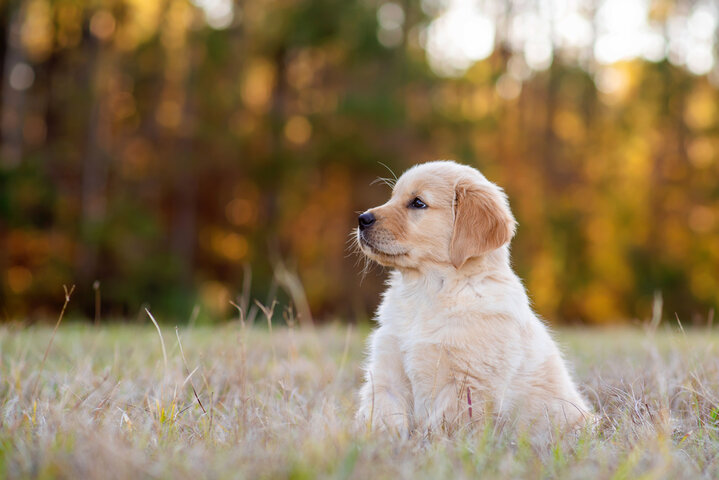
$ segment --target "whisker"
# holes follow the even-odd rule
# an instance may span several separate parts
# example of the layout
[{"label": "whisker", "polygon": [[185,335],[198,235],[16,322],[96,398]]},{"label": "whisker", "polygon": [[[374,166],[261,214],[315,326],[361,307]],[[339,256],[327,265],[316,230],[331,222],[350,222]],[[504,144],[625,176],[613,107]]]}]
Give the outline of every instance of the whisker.
[{"label": "whisker", "polygon": [[348,238],[346,244],[346,251],[348,252],[345,258],[356,255],[356,260],[354,264],[355,268],[362,262],[362,267],[360,271],[360,286],[366,277],[371,271],[372,267],[374,266],[374,262],[362,252],[362,250],[358,238],[354,230],[348,234]]},{"label": "whisker", "polygon": [[396,182],[397,181],[387,178],[382,177],[378,177],[370,183],[370,186],[374,185],[378,183],[382,183],[389,187],[390,189],[394,189]]},{"label": "whisker", "polygon": [[398,179],[398,177],[397,176],[390,167],[385,164],[381,162],[378,162],[378,163],[386,168],[391,174],[395,182],[395,184]]}]

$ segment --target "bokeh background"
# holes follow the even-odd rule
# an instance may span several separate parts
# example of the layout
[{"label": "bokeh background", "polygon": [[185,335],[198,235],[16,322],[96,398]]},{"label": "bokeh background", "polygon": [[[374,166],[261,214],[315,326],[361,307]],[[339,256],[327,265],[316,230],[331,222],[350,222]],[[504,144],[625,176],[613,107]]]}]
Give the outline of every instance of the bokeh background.
[{"label": "bokeh background", "polygon": [[608,323],[646,318],[661,297],[666,317],[677,315],[685,322],[706,322],[719,302],[719,12],[716,2],[648,0],[425,0],[421,1],[337,0],[6,0],[0,3],[1,134],[0,157],[0,320],[55,318],[63,300],[62,284],[78,285],[70,308],[93,319],[100,296],[102,321],[133,318],[148,304],[158,316],[181,322],[193,316],[218,321],[232,317],[231,301],[276,299],[317,320],[366,318],[377,304],[385,273],[376,268],[363,278],[346,242],[359,211],[385,201],[390,189],[372,181],[420,162],[451,158],[477,167],[506,189],[520,226],[513,244],[514,266],[525,281],[536,309],[552,322]]}]

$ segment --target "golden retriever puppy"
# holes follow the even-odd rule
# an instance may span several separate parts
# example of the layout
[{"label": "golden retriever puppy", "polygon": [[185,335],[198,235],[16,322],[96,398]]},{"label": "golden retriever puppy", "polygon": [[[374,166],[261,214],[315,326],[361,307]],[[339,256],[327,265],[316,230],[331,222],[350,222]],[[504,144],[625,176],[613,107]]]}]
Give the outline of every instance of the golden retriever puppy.
[{"label": "golden retriever puppy", "polygon": [[393,268],[376,318],[379,326],[370,335],[365,380],[360,392],[358,422],[371,428],[386,428],[406,435],[413,430],[428,431],[448,430],[472,422],[489,420],[513,425],[535,437],[559,429],[563,431],[580,425],[592,415],[572,381],[561,354],[545,327],[530,307],[524,287],[511,268],[508,245],[513,236],[516,224],[503,191],[473,168],[450,161],[436,161],[415,166],[402,175],[396,183],[389,202],[360,214],[356,236],[363,254],[383,265]]}]

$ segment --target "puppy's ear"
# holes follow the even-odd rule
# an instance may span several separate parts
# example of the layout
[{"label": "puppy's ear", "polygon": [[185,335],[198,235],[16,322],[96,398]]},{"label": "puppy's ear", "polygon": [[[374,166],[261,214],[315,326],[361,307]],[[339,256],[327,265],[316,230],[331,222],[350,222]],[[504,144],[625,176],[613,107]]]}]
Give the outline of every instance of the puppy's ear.
[{"label": "puppy's ear", "polygon": [[450,259],[455,268],[460,269],[469,258],[478,256],[498,248],[509,242],[513,236],[516,223],[508,206],[505,195],[498,187],[482,185],[470,180],[460,180],[455,188],[454,226],[450,246]]}]

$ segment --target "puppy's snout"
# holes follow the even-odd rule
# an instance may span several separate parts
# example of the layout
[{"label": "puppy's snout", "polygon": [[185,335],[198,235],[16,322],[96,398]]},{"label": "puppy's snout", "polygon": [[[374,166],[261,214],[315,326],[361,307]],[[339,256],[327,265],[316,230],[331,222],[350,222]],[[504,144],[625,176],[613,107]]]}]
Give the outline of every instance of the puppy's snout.
[{"label": "puppy's snout", "polygon": [[358,218],[358,222],[360,230],[364,230],[374,224],[376,220],[375,216],[371,212],[366,212],[361,214]]}]

